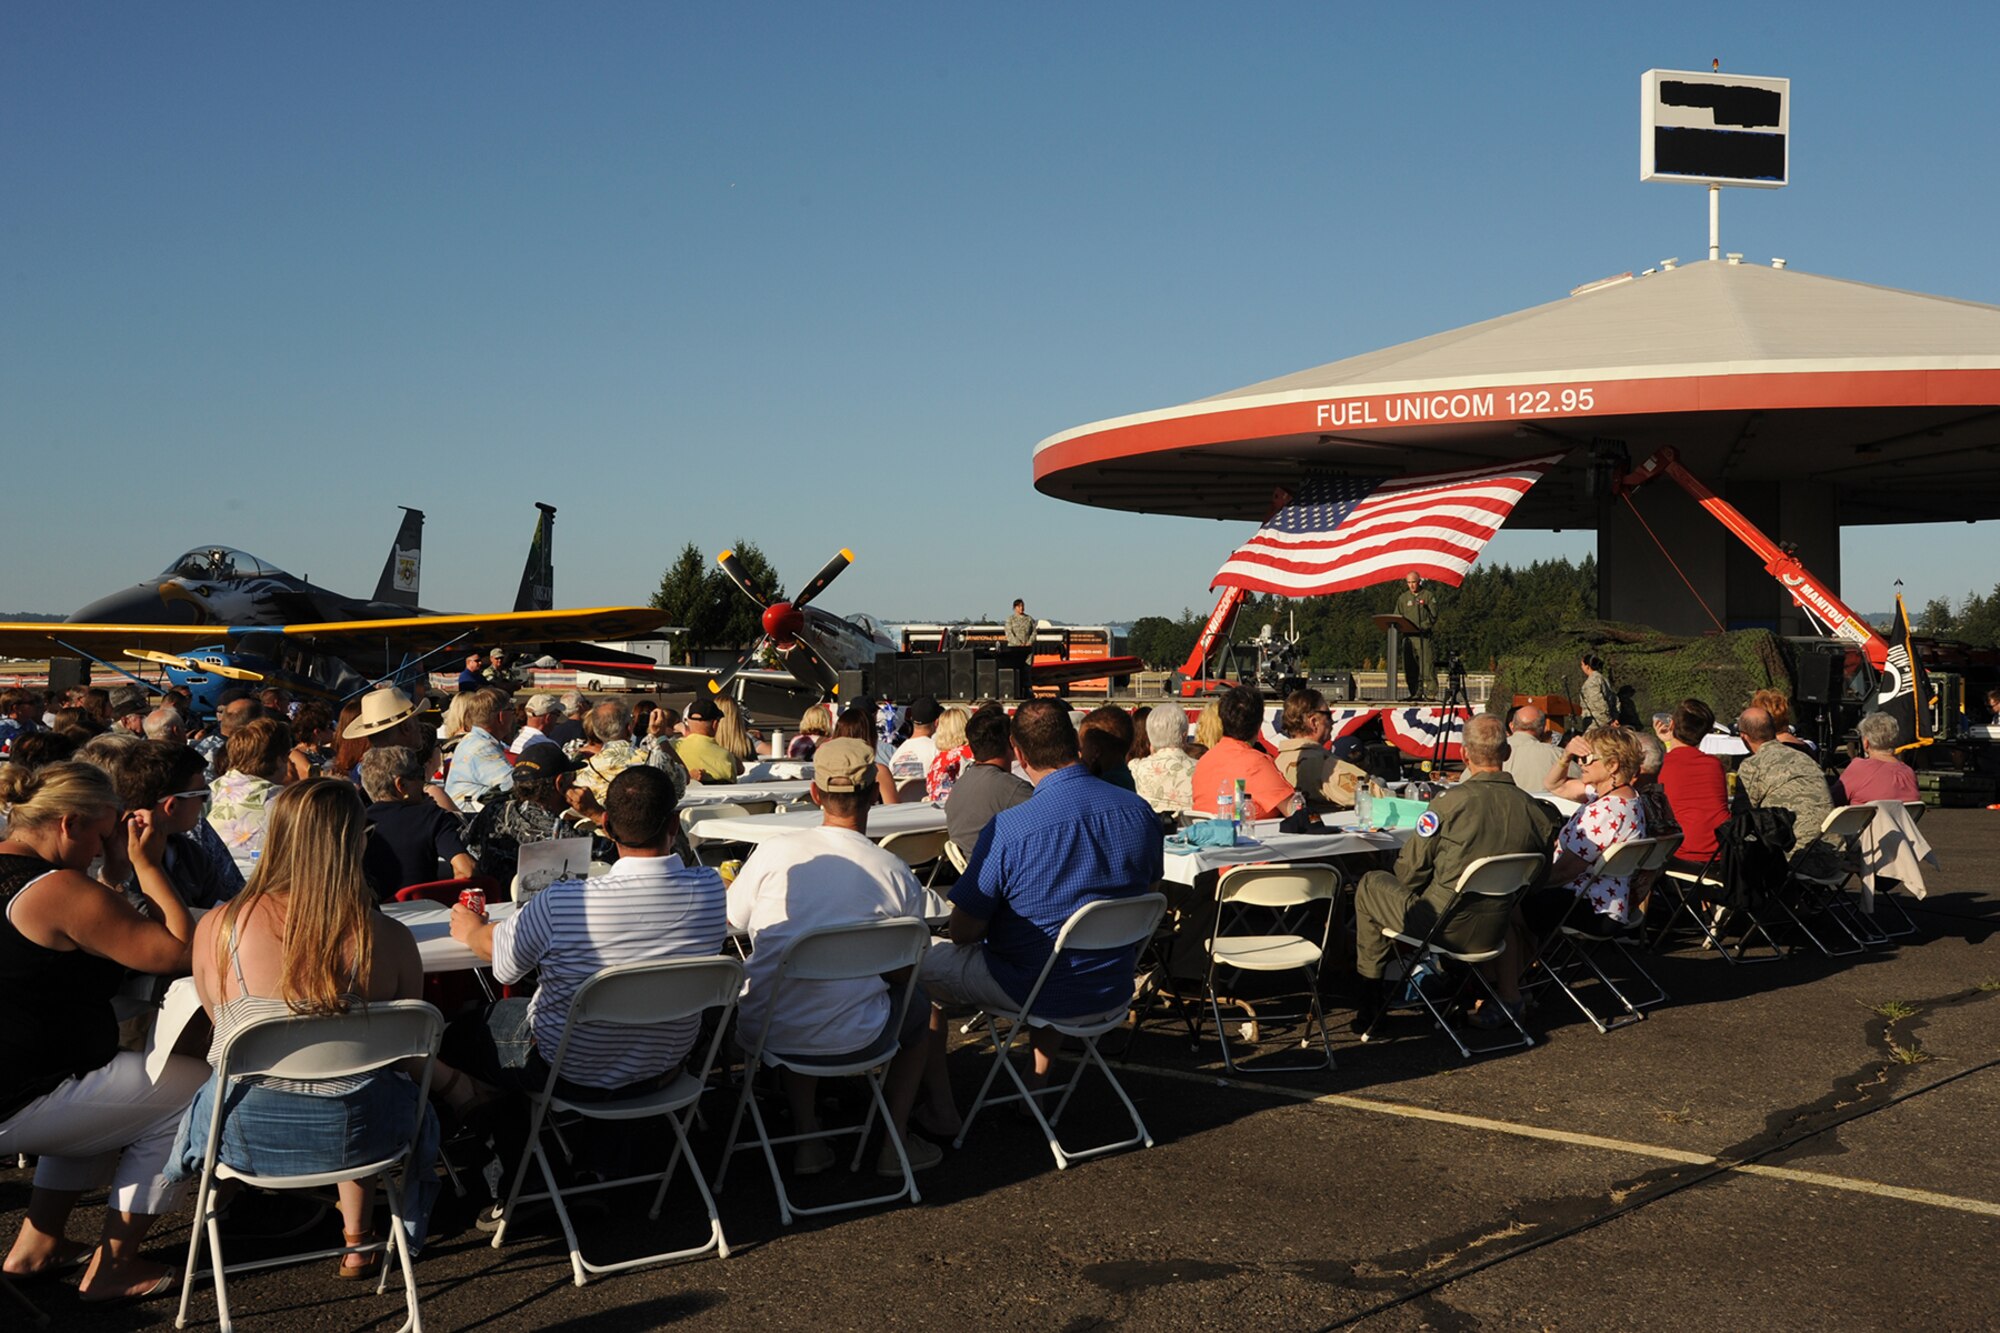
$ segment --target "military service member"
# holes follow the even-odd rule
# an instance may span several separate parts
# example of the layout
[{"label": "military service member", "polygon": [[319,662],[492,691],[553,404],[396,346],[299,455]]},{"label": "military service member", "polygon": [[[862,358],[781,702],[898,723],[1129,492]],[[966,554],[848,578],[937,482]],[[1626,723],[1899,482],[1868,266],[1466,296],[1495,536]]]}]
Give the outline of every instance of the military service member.
[{"label": "military service member", "polygon": [[[1502,768],[1509,751],[1501,719],[1485,713],[1466,722],[1463,738],[1465,779],[1433,800],[1399,855],[1394,871],[1370,871],[1359,881],[1355,902],[1356,962],[1363,992],[1354,1022],[1357,1031],[1365,1031],[1379,1014],[1387,995],[1382,976],[1389,954],[1384,927],[1423,938],[1453,901],[1458,880],[1467,866],[1482,857],[1528,853],[1548,856],[1562,821],[1554,808],[1520,790]],[[1452,916],[1438,942],[1460,953],[1494,948],[1506,934],[1513,900],[1478,897],[1467,899]]]},{"label": "military service member", "polygon": [[1420,700],[1431,697],[1435,689],[1435,664],[1432,632],[1437,622],[1437,611],[1432,594],[1423,588],[1420,575],[1413,569],[1406,575],[1405,589],[1398,597],[1395,613],[1416,625],[1416,632],[1406,632],[1402,644],[1402,666],[1405,673],[1409,697]]}]

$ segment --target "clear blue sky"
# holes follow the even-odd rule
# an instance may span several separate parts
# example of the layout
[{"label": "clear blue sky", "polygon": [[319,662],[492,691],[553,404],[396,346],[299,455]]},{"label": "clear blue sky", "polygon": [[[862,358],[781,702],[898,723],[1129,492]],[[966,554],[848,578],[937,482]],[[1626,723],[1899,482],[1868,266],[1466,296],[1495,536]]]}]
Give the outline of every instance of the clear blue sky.
[{"label": "clear blue sky", "polygon": [[[1705,252],[1703,192],[1637,180],[1637,81],[1646,67],[1723,68],[1794,79],[1792,187],[1724,196],[1724,247],[1807,271],[2000,303],[2000,136],[1990,69],[2000,25],[1993,5],[1362,6],[1323,4],[20,4],[0,7],[0,438],[9,474],[0,609],[63,611],[157,569],[188,545],[222,540],[345,591],[371,589],[403,503],[428,511],[424,602],[451,610],[509,604],[538,498],[557,505],[557,595],[567,606],[643,600],[681,544],[757,540],[794,587],[842,544],[861,556],[826,602],[892,619],[999,613],[1018,594],[1039,614],[1080,621],[1208,606],[1207,582],[1244,526],[1102,513],[1035,494],[1030,450],[1046,434],[1128,411],[1160,407],[1550,300],[1584,280]],[[1894,576],[1918,602],[2000,581],[2000,524],[1852,532],[1843,591],[1862,609],[1887,605]],[[1586,552],[1589,534],[1501,534],[1488,560]]]}]

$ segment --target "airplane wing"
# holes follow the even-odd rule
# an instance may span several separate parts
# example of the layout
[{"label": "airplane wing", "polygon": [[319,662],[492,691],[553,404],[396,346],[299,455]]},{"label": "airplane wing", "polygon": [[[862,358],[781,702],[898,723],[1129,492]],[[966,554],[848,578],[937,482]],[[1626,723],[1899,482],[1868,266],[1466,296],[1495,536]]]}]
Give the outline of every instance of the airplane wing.
[{"label": "airplane wing", "polygon": [[634,607],[604,607],[570,610],[519,611],[287,625],[280,630],[287,640],[307,639],[336,651],[343,641],[420,640],[439,644],[464,636],[473,647],[547,642],[644,638],[667,623],[665,614],[657,609]]},{"label": "airplane wing", "polygon": [[307,642],[336,656],[347,643],[437,647],[463,637],[470,647],[598,639],[642,638],[663,624],[664,613],[650,608],[609,607],[582,609],[430,616],[268,626],[176,626],[62,622],[0,622],[0,656],[37,659],[47,657],[114,656],[129,648],[161,649],[174,652],[265,638]]},{"label": "airplane wing", "polygon": [[[616,676],[638,681],[661,681],[679,688],[692,689],[721,676],[723,668],[682,665],[663,665],[641,662],[592,660],[581,657],[564,656],[561,660],[564,667],[599,676]],[[789,671],[764,668],[746,668],[735,675],[752,682],[799,688],[796,678]]]}]

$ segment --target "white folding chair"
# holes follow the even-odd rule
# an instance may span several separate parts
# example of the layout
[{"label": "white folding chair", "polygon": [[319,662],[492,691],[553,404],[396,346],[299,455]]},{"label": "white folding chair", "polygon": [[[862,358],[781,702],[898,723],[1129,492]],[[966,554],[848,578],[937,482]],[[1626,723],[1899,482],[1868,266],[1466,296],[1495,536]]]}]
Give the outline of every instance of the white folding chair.
[{"label": "white folding chair", "polygon": [[[1255,1025],[1298,1020],[1304,1025],[1299,1044],[1309,1049],[1314,1028],[1318,1031],[1323,1056],[1308,1063],[1259,1063],[1253,1072],[1295,1072],[1335,1068],[1334,1055],[1319,994],[1317,970],[1329,939],[1340,880],[1336,868],[1319,863],[1226,866],[1217,879],[1215,913],[1208,943],[1209,963],[1206,980],[1208,1008],[1216,1025],[1225,1067],[1235,1073],[1240,1067],[1232,1055],[1216,987],[1218,969],[1263,973],[1299,970],[1305,975],[1309,1007],[1299,1014],[1258,1014]],[[1300,933],[1225,933],[1225,917],[1242,918],[1230,908],[1266,909],[1280,914],[1280,926],[1285,912],[1325,904],[1317,942]]]},{"label": "white folding chair", "polygon": [[[1116,1007],[1094,1015],[1054,1018],[1034,1013],[1043,987],[1065,953],[1075,951],[1135,950],[1151,937],[1166,907],[1166,898],[1157,892],[1089,902],[1072,914],[1059,933],[1050,956],[1022,1005],[1017,1008],[987,1007],[984,1017],[994,1048],[994,1060],[953,1145],[959,1148],[983,1107],[1022,1101],[1044,1134],[1059,1170],[1076,1161],[1129,1147],[1152,1146],[1153,1140],[1139,1113],[1097,1048],[1097,1038],[1125,1024],[1137,982],[1122,995]],[[1089,1064],[1100,1069],[1131,1118],[1134,1136],[1076,1151],[1063,1147],[1054,1130]],[[1067,1080],[1030,1090],[1011,1060],[1012,1047],[1033,1029],[1049,1029],[1083,1044],[1083,1055]],[[989,1098],[993,1082],[1003,1068],[1018,1091]],[[1038,1099],[1061,1094],[1052,1114],[1044,1115]]]},{"label": "white folding chair", "polygon": [[[1595,910],[1584,895],[1578,894],[1554,932],[1543,942],[1537,965],[1545,977],[1556,985],[1601,1034],[1645,1017],[1644,1008],[1665,1001],[1665,992],[1623,945],[1626,938],[1638,939],[1641,925],[1623,926]],[[1628,898],[1636,914],[1643,874],[1649,866],[1663,865],[1666,857],[1660,854],[1662,839],[1636,838],[1616,844],[1602,857],[1597,874],[1613,878],[1626,878],[1631,882]],[[1638,1004],[1620,988],[1598,960],[1601,951],[1615,948],[1633,969],[1653,987],[1656,998]],[[1602,1018],[1577,990],[1587,970],[1625,1012]]]},{"label": "white folding chair", "polygon": [[962,875],[969,864],[969,854],[955,842],[947,840],[944,846],[944,856],[952,865],[955,871]]},{"label": "white folding chair", "polygon": [[936,878],[938,867],[945,855],[949,842],[947,831],[936,830],[893,833],[883,838],[880,844],[883,850],[891,852],[903,860],[913,870],[929,864],[931,870],[923,885],[928,888]]},{"label": "white folding chair", "polygon": [[[300,1081],[354,1077],[408,1060],[421,1060],[416,1107],[410,1134],[393,1154],[378,1160],[334,1170],[287,1176],[256,1176],[217,1160],[224,1129],[226,1093],[213,1099],[205,1154],[197,1191],[176,1328],[185,1328],[204,1236],[208,1245],[220,1329],[232,1329],[226,1289],[226,1275],[381,1249],[398,1260],[405,1286],[407,1316],[402,1328],[421,1333],[422,1325],[410,1254],[403,1235],[402,1181],[388,1182],[384,1190],[392,1219],[384,1240],[232,1264],[225,1263],[216,1202],[218,1182],[230,1180],[267,1190],[317,1189],[396,1171],[406,1178],[427,1109],[432,1062],[442,1030],[442,1015],[427,1002],[410,1000],[360,1005],[343,1014],[305,1016],[286,1014],[254,1020],[237,1029],[224,1044],[218,1062],[218,1089],[227,1090],[235,1079],[259,1075]],[[383,1263],[376,1293],[386,1292],[390,1264]]]},{"label": "white folding chair", "polygon": [[[671,959],[614,965],[597,972],[576,992],[543,1089],[533,1095],[527,1152],[519,1162],[491,1244],[500,1248],[519,1204],[545,1200],[553,1205],[568,1245],[574,1285],[583,1287],[589,1274],[603,1274],[714,1253],[726,1258],[728,1249],[716,1206],[685,1133],[696,1112],[727,1021],[741,988],[743,966],[738,960],[720,957]],[[700,1015],[711,1009],[723,1010],[696,1073],[685,1066],[661,1087],[607,1101],[572,1100],[559,1094],[557,1087],[570,1042],[581,1025],[652,1026]],[[605,1264],[584,1259],[564,1198],[654,1180],[659,1182],[647,1217],[657,1221],[671,1180],[684,1156],[708,1215],[711,1235],[702,1245]],[[674,1148],[663,1171],[559,1188],[539,1132],[552,1114],[611,1121],[665,1119],[674,1136]],[[540,1193],[521,1194],[530,1157],[539,1168],[546,1189]]]},{"label": "white folding chair", "polygon": [[749,808],[743,804],[727,802],[685,808],[678,812],[682,833],[698,860],[706,860],[703,854],[705,848],[728,845],[727,840],[708,838],[699,832],[699,826],[707,821],[724,818],[747,817],[751,815]]},{"label": "white folding chair", "polygon": [[1383,1016],[1391,1009],[1422,1005],[1437,1028],[1451,1039],[1465,1059],[1475,1052],[1446,1021],[1443,1010],[1421,983],[1418,964],[1448,961],[1462,965],[1518,1034],[1519,1041],[1503,1041],[1478,1048],[1479,1053],[1533,1046],[1533,1038],[1500,999],[1477,965],[1499,958],[1507,949],[1504,933],[1494,948],[1477,951],[1456,951],[1439,942],[1439,937],[1469,896],[1508,898],[1518,895],[1548,864],[1546,858],[1534,852],[1479,858],[1465,868],[1453,890],[1453,898],[1422,939],[1387,926],[1380,928],[1400,964],[1410,998],[1384,1007],[1360,1035],[1362,1043],[1370,1041]]},{"label": "white folding chair", "polygon": [[[769,1022],[745,1060],[741,1093],[726,1143],[716,1185],[722,1189],[735,1152],[761,1149],[777,1195],[782,1223],[789,1226],[795,1215],[816,1215],[921,1197],[902,1140],[895,1132],[883,1090],[882,1072],[901,1049],[894,1036],[862,1053],[824,1057],[772,1051],[768,1046]],[[890,990],[894,1015],[905,1016],[915,994],[917,969],[930,942],[930,927],[916,918],[892,918],[811,929],[793,938],[783,950],[766,1014],[777,1015],[785,1003],[788,985],[794,982],[863,980],[908,969],[908,980]],[[790,1197],[774,1151],[777,1145],[853,1135],[859,1140],[849,1170],[858,1171],[878,1113],[901,1166],[902,1185],[891,1193],[814,1206],[797,1205]],[[861,1076],[868,1086],[871,1105],[861,1125],[772,1137],[755,1096],[756,1076],[764,1066],[819,1078]],[[757,1136],[754,1143],[737,1143],[746,1108]]]}]

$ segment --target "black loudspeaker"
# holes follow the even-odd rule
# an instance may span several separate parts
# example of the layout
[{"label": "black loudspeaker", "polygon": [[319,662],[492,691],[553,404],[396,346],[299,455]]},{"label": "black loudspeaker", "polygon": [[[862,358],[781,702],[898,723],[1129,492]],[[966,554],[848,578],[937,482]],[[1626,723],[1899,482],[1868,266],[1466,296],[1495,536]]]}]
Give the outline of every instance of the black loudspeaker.
[{"label": "black loudspeaker", "polygon": [[857,670],[843,670],[838,673],[838,698],[844,703],[851,703],[868,697],[868,673]]},{"label": "black loudspeaker", "polygon": [[1840,669],[1843,663],[1843,658],[1825,653],[1804,653],[1797,659],[1794,695],[1798,701],[1819,704],[1839,703],[1841,695]]},{"label": "black loudspeaker", "polygon": [[951,661],[945,654],[929,654],[920,659],[922,669],[921,676],[922,688],[920,692],[939,700],[951,696]]},{"label": "black loudspeaker", "polygon": [[924,692],[922,659],[914,656],[898,659],[898,684],[895,697],[898,702],[907,704]]},{"label": "black loudspeaker", "polygon": [[1023,696],[1021,673],[1012,668],[1002,667],[996,673],[996,698],[1003,700],[1020,700]]},{"label": "black loudspeaker", "polygon": [[975,670],[976,654],[971,650],[952,650],[948,655],[949,667],[949,693],[947,697],[957,700],[970,700],[974,698],[976,689]]},{"label": "black loudspeaker", "polygon": [[974,666],[975,686],[973,698],[978,699],[998,698],[998,663],[992,656],[983,654],[978,656]]},{"label": "black loudspeaker", "polygon": [[1336,672],[1313,683],[1320,690],[1329,703],[1352,702],[1358,697],[1352,672]]},{"label": "black loudspeaker", "polygon": [[899,655],[893,651],[883,651],[876,653],[873,672],[870,683],[875,691],[886,694],[894,694],[899,685]]}]

